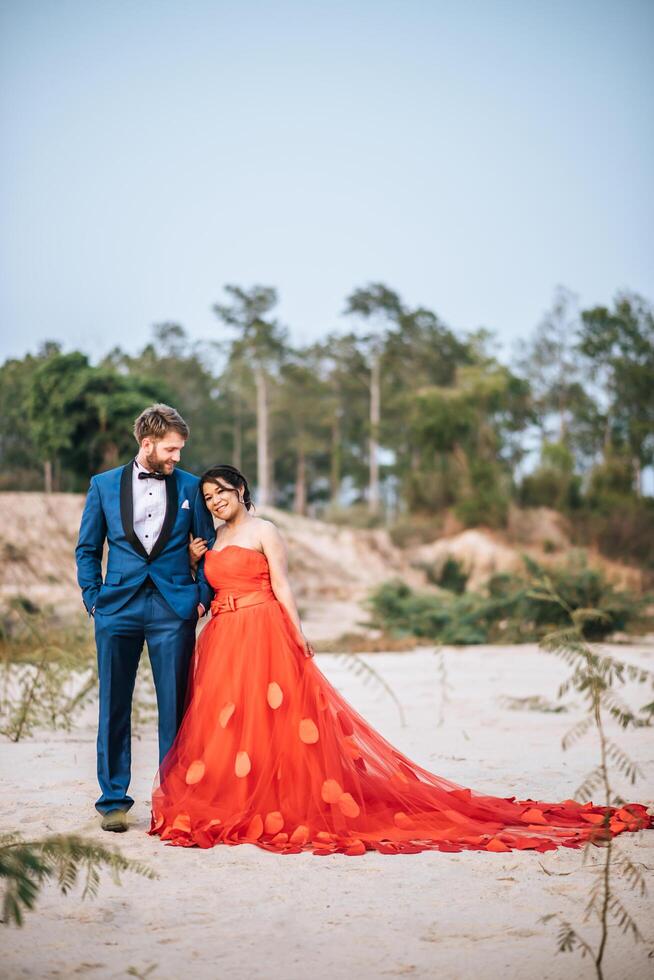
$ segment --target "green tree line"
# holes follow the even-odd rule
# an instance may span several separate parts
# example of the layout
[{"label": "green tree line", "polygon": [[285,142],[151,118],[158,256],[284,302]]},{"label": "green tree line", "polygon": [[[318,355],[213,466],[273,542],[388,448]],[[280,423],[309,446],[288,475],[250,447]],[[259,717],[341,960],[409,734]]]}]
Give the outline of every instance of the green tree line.
[{"label": "green tree line", "polygon": [[652,500],[643,494],[643,479],[654,462],[654,309],[643,297],[631,292],[618,293],[611,307],[578,308],[574,294],[559,288],[551,308],[509,361],[498,356],[494,337],[484,329],[469,333],[453,330],[428,308],[411,306],[386,284],[374,283],[353,290],[344,303],[345,329],[298,348],[276,315],[278,292],[270,286],[226,286],[222,298],[214,304],[215,334],[203,342],[192,342],[179,323],[155,325],[150,342],[136,355],[116,348],[94,365],[83,351],[64,352],[57,342],[46,342],[37,354],[7,361],[0,367],[0,489],[84,490],[90,475],[129,458],[135,449],[130,426],[141,408],[155,400],[172,403],[193,429],[182,465],[196,472],[220,460],[234,463],[251,477],[258,503],[335,516],[348,509],[370,524],[404,515],[434,515],[451,508],[464,524],[503,527],[510,502],[575,512],[575,525],[606,548],[624,548],[636,554],[652,521]]}]

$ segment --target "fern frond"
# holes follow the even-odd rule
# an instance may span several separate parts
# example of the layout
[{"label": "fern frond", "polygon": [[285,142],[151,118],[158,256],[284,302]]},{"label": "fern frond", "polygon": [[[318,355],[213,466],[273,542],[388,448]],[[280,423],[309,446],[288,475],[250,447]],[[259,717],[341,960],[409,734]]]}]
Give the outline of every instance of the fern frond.
[{"label": "fern frond", "polygon": [[614,848],[612,859],[615,865],[621,872],[632,890],[638,890],[639,895],[644,897],[647,893],[645,877],[638,867],[618,849]]},{"label": "fern frond", "polygon": [[565,919],[558,913],[551,913],[540,918],[540,921],[546,923],[554,919],[559,923],[559,928],[557,936],[558,952],[572,952],[577,948],[580,952],[583,959],[587,953],[593,958],[593,951],[590,945],[573,927],[569,921]]},{"label": "fern frond", "polygon": [[633,784],[638,777],[642,777],[644,774],[641,768],[616,743],[609,739],[606,739],[606,748],[607,756],[614,761],[618,768]]},{"label": "fern frond", "polygon": [[612,894],[609,899],[608,910],[617,923],[623,933],[631,932],[634,941],[638,942],[643,940],[643,936],[638,927],[635,921],[616,895]]},{"label": "fern frond", "polygon": [[591,716],[587,716],[579,722],[562,737],[562,747],[565,751],[576,742],[580,740],[593,725],[594,721]]},{"label": "fern frond", "polygon": [[572,611],[571,616],[573,623],[582,628],[586,623],[599,621],[606,622],[611,622],[611,616],[604,611],[596,608],[584,608],[580,607]]},{"label": "fern frond", "polygon": [[604,779],[604,771],[601,765],[597,765],[586,777],[574,793],[574,798],[587,801],[591,798],[593,791],[602,786]]},{"label": "fern frond", "polygon": [[103,867],[108,867],[116,881],[120,872],[132,872],[148,878],[155,878],[156,874],[144,863],[126,858],[116,851],[74,835],[60,835],[34,841],[24,840],[18,833],[0,836],[0,880],[4,880],[4,888],[2,921],[20,926],[23,922],[23,913],[34,908],[39,893],[45,881],[52,879],[56,881],[61,892],[66,895],[75,885],[82,870],[86,870],[86,880],[82,897],[96,894],[100,879],[99,870]]},{"label": "fern frond", "polygon": [[624,730],[631,725],[635,727],[637,723],[637,718],[633,711],[615,691],[610,688],[606,688],[600,695],[600,701],[610,714],[620,725]]}]

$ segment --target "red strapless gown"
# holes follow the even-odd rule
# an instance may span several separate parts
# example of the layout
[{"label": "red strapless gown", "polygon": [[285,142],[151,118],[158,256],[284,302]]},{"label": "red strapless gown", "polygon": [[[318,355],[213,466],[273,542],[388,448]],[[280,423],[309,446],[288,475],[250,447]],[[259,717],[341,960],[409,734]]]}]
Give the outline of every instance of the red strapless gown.
[{"label": "red strapless gown", "polygon": [[643,805],[632,804],[619,809],[567,801],[552,803],[487,796],[424,770],[393,747],[358,714],[330,684],[312,660],[301,653],[290,618],[272,594],[266,557],[257,551],[233,545],[206,555],[206,575],[217,591],[212,618],[199,637],[194,657],[187,709],[179,733],[160,770],[153,795],[151,833],[174,845],[208,847],[249,842],[271,851],[360,854],[372,849],[385,853],[474,849],[503,852],[513,849],[550,850],[559,846],[578,847],[588,841],[653,825]]}]

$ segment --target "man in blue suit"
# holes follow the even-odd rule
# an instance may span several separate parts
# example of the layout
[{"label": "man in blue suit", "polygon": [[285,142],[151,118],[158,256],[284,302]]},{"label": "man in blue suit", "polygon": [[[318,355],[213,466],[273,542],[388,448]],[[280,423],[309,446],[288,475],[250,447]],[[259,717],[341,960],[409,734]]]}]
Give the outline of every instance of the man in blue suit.
[{"label": "man in blue suit", "polygon": [[[131,704],[137,669],[144,642],[148,647],[158,703],[160,763],[168,751],[181,724],[197,620],[209,607],[213,595],[201,562],[194,581],[188,554],[189,536],[204,538],[210,548],[215,536],[213,523],[199,492],[199,478],[176,467],[190,430],[179,414],[167,405],[158,404],[145,409],[135,421],[134,432],[139,448],[137,456],[126,465],[92,477],[82,518],[76,553],[78,579],[87,613],[94,618],[99,678],[99,721],[97,745],[97,768],[101,794],[96,804],[105,831],[127,830],[127,812],[134,802],[127,794],[131,772]],[[105,539],[108,543],[107,569],[102,581],[102,558]]]}]

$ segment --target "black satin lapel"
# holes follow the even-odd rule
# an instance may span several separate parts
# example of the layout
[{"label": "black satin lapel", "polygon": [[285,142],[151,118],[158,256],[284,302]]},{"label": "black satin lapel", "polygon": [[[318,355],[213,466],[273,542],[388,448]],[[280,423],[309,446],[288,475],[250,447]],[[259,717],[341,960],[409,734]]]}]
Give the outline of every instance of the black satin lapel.
[{"label": "black satin lapel", "polygon": [[150,561],[158,556],[165,546],[170,536],[177,516],[178,500],[177,479],[174,472],[165,478],[166,492],[166,510],[160,534],[154,544],[150,554]]},{"label": "black satin lapel", "polygon": [[121,520],[125,536],[136,552],[141,556],[147,559],[148,555],[141,542],[135,534],[133,526],[133,498],[132,485],[133,461],[124,467],[121,475],[120,486],[120,500]]}]

